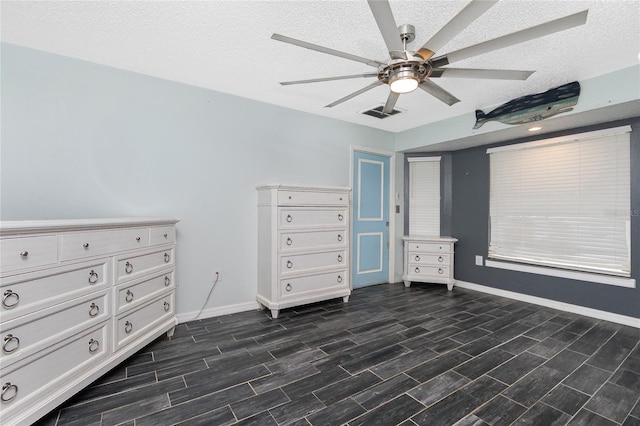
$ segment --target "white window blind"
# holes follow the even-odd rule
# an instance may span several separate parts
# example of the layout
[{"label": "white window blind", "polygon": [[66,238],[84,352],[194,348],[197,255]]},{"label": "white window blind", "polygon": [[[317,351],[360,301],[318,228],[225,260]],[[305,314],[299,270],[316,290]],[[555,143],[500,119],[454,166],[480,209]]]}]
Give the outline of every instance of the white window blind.
[{"label": "white window blind", "polygon": [[618,128],[528,143],[489,149],[490,161],[490,258],[613,275],[630,276],[630,126]]},{"label": "white window blind", "polygon": [[417,235],[440,236],[440,157],[408,157],[409,167],[409,235]]}]

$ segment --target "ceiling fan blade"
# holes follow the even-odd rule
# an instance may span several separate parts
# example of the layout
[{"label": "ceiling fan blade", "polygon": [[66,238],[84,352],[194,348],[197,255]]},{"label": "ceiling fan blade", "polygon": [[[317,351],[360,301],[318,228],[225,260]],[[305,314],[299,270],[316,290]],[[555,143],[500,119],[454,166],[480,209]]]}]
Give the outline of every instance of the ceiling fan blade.
[{"label": "ceiling fan blade", "polygon": [[454,17],[415,53],[424,60],[428,60],[448,42],[478,18],[498,1],[496,0],[487,1],[485,0],[473,0]]},{"label": "ceiling fan blade", "polygon": [[461,49],[433,59],[433,67],[439,67],[465,59],[475,56],[541,37],[557,32],[585,24],[587,19],[588,9],[581,12],[551,21],[503,36]]},{"label": "ceiling fan blade", "polygon": [[355,61],[377,68],[381,66],[386,66],[386,64],[378,61],[343,52],[322,46],[299,40],[289,37],[274,33],[271,38],[275,40],[280,41],[298,46],[312,50]]},{"label": "ceiling fan blade", "polygon": [[353,75],[337,76],[333,77],[319,78],[303,80],[283,82],[280,82],[281,85],[290,85],[311,83],[320,82],[340,80],[358,78],[362,78],[377,77],[378,73],[363,73],[361,74]]},{"label": "ceiling fan blade", "polygon": [[376,81],[363,88],[344,97],[332,103],[325,106],[325,107],[330,108],[346,101],[350,99],[376,87],[383,84],[381,81],[377,80]]},{"label": "ceiling fan blade", "polygon": [[394,93],[396,92],[389,91],[389,95],[382,111],[382,114],[391,114],[399,97],[400,97],[400,94]]},{"label": "ceiling fan blade", "polygon": [[368,0],[369,6],[373,14],[379,29],[382,35],[390,55],[392,59],[407,59],[407,57],[402,40],[388,1],[386,0]]},{"label": "ceiling fan blade", "polygon": [[426,79],[418,86],[423,90],[428,93],[450,106],[461,101],[458,99],[450,93],[428,79]]},{"label": "ceiling fan blade", "polygon": [[455,78],[486,79],[519,80],[525,80],[535,71],[508,70],[486,69],[474,69],[452,68],[443,68],[441,69],[434,69],[430,76],[432,78],[438,78],[442,77]]}]

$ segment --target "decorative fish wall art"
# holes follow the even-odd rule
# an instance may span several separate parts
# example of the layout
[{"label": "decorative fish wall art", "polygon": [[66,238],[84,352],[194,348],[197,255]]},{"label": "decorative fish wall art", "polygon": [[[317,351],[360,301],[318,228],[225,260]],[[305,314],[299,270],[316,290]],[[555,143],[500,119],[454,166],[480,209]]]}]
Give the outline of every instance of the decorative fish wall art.
[{"label": "decorative fish wall art", "polygon": [[580,93],[580,84],[576,81],[549,90],[545,92],[521,97],[512,100],[485,114],[482,110],[476,110],[476,122],[472,129],[478,129],[484,124],[491,121],[498,121],[505,124],[514,125],[538,121],[548,118],[557,114],[567,112],[573,110],[573,106],[577,104]]}]

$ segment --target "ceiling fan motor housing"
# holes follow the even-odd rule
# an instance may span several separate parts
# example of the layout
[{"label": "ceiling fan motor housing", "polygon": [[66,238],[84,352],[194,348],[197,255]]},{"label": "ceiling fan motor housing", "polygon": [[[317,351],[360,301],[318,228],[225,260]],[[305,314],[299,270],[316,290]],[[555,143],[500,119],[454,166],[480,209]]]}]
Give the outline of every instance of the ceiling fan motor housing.
[{"label": "ceiling fan motor housing", "polygon": [[389,84],[390,80],[401,77],[414,78],[421,82],[432,74],[433,69],[429,62],[421,63],[419,61],[407,60],[397,60],[392,62],[388,65],[380,68],[378,72],[378,80],[385,84]]}]

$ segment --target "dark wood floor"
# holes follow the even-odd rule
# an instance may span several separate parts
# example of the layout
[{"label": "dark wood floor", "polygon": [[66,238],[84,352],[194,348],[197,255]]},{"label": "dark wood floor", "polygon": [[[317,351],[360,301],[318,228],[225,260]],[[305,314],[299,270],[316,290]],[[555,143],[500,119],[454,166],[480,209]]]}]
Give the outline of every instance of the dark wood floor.
[{"label": "dark wood floor", "polygon": [[272,320],[266,311],[254,311],[180,324],[171,342],[162,337],[40,421],[38,425],[221,425],[225,424],[262,425],[396,425],[452,425],[500,425],[517,424],[540,425],[640,425],[640,329],[457,288],[449,293],[443,285],[414,284],[409,290],[399,283],[356,290],[346,305],[341,299],[282,311],[279,319]]}]

